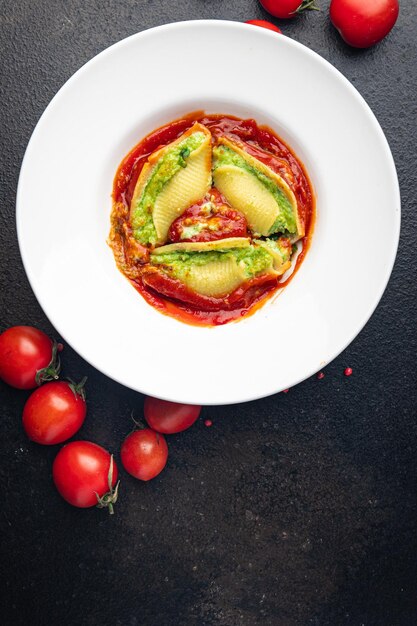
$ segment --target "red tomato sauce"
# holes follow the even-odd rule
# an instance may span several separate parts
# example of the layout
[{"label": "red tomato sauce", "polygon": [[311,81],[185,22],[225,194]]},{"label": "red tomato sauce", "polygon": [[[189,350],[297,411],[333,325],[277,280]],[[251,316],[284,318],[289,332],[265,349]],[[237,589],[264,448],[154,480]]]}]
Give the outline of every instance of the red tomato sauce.
[{"label": "red tomato sauce", "polygon": [[[156,130],[137,144],[123,160],[118,169],[113,184],[113,198],[112,225],[109,240],[118,266],[148,303],[161,312],[189,324],[210,326],[221,325],[253,313],[273,294],[286,285],[294,276],[304,258],[310,243],[314,223],[315,203],[310,182],[303,166],[287,145],[268,127],[260,126],[252,119],[244,120],[226,115],[206,115],[200,110]],[[302,248],[295,261],[292,273],[284,282],[281,277],[261,276],[247,281],[226,297],[212,298],[195,293],[179,281],[154,271],[145,265],[149,258],[149,251],[134,239],[129,222],[130,204],[138,177],[150,154],[175,140],[197,121],[206,126],[215,138],[225,135],[244,142],[246,150],[284,178],[296,197],[301,218],[305,226],[305,235],[301,242]],[[208,215],[204,199],[190,207],[172,223],[169,234],[170,242],[185,241],[212,241],[227,237],[240,237],[248,235],[246,219],[242,214],[230,207],[225,198],[213,187],[210,193],[213,207]],[[200,233],[183,230],[202,222]],[[188,231],[191,235],[186,237]]]},{"label": "red tomato sauce", "polygon": [[[212,188],[209,195],[211,207],[207,207],[206,199],[203,199],[190,207],[179,217],[172,224],[169,231],[169,239],[172,243],[181,242],[200,242],[213,241],[231,237],[247,237],[249,236],[246,218],[240,212],[233,209],[228,205],[226,200],[217,189]],[[192,235],[192,232],[187,237],[187,229],[200,225],[201,230]]]}]

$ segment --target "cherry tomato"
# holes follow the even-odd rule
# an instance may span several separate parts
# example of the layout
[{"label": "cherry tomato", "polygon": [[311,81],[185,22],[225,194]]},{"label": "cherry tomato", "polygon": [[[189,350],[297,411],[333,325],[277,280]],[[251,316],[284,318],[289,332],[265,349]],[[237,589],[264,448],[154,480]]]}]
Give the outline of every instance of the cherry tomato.
[{"label": "cherry tomato", "polygon": [[121,460],[126,471],[136,478],[145,481],[151,480],[155,477],[162,471],[166,464],[168,456],[168,447],[164,437],[160,434],[149,428],[136,430],[129,434],[124,441],[121,448]]},{"label": "cherry tomato", "polygon": [[295,17],[298,14],[305,10],[319,10],[314,0],[259,0],[264,9],[274,16],[280,18],[286,19]]},{"label": "cherry tomato", "polygon": [[110,513],[113,514],[113,506],[117,500],[118,494],[118,471],[112,455],[102,447],[94,443],[86,441],[76,441],[63,446],[56,456],[53,465],[53,479],[56,487],[61,496],[69,503],[76,507],[87,508],[95,505],[99,508],[108,508]]},{"label": "cherry tomato", "polygon": [[274,24],[268,21],[264,20],[249,20],[244,23],[249,24],[250,24],[268,29],[274,31],[278,33],[282,33],[281,29],[279,28]]},{"label": "cherry tomato", "polygon": [[330,18],[333,24],[339,32],[346,43],[354,47],[361,48],[366,48],[382,40],[392,29],[397,19],[399,12],[399,4],[398,0],[375,0],[367,2],[363,0],[332,0],[330,7]]},{"label": "cherry tomato", "polygon": [[144,412],[145,418],[150,427],[156,431],[166,434],[174,434],[185,430],[192,426],[199,416],[201,411],[201,406],[197,405],[192,405],[182,404],[166,401],[151,397],[146,397],[144,405]]},{"label": "cherry tomato", "polygon": [[23,426],[28,438],[43,445],[52,445],[65,441],[74,435],[80,428],[84,421],[86,413],[86,407],[84,386],[86,379],[84,379],[77,385],[73,383],[60,381],[47,383],[34,391],[28,399],[23,410]]},{"label": "cherry tomato", "polygon": [[16,326],[8,329],[0,335],[0,377],[3,381],[16,388],[23,389],[31,389],[47,380],[57,379],[59,374],[60,366],[57,354],[57,345],[51,341],[47,335],[38,329],[28,326]]}]

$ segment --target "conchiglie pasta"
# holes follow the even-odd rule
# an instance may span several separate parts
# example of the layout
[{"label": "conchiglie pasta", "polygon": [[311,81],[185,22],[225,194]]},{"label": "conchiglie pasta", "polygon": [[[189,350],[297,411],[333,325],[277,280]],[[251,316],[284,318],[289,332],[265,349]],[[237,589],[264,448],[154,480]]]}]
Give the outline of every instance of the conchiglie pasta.
[{"label": "conchiglie pasta", "polygon": [[131,203],[131,222],[134,236],[143,244],[157,245],[165,243],[171,223],[183,213],[185,209],[203,197],[211,187],[211,135],[207,128],[200,124],[196,123],[178,139],[151,155],[143,168],[137,181]]},{"label": "conchiglie pasta", "polygon": [[273,266],[277,275],[283,275],[291,266],[292,244],[289,239],[285,237],[282,237],[276,240],[268,239],[255,241],[253,246],[263,248],[270,254],[273,260]]},{"label": "conchiglie pasta", "polygon": [[292,235],[294,240],[304,236],[304,225],[299,215],[297,201],[293,192],[284,179],[270,168],[247,152],[238,144],[222,136],[218,141],[218,146],[213,150],[214,158],[213,180],[216,187],[222,192],[233,207],[244,214],[253,233],[263,236],[267,236],[273,233],[287,231]]},{"label": "conchiglie pasta", "polygon": [[235,257],[226,257],[223,259],[210,262],[204,265],[191,265],[189,271],[185,274],[183,279],[185,284],[192,290],[205,296],[218,297],[229,294],[237,288],[245,279],[245,272],[237,263]]},{"label": "conchiglie pasta", "polygon": [[177,172],[165,186],[163,190],[158,196],[155,202],[153,212],[153,218],[158,239],[157,242],[162,243],[166,241],[169,229],[173,221],[183,213],[185,209],[205,195],[210,187],[211,179],[210,171],[211,169],[211,155],[208,141],[199,148],[190,154],[186,167]]},{"label": "conchiglie pasta", "polygon": [[[245,242],[245,238],[232,238],[221,241],[193,244],[192,248],[185,248],[188,244],[177,244],[164,246],[154,251],[151,255],[151,263],[158,267],[169,276],[179,280],[195,292],[207,296],[217,297],[229,294],[247,280],[263,274],[279,275],[274,268],[274,260],[269,250],[260,246],[255,246]],[[217,248],[207,248],[208,243],[217,244]],[[230,247],[236,241],[245,245]],[[223,249],[219,245],[223,243]]]},{"label": "conchiglie pasta", "polygon": [[249,172],[234,165],[223,165],[215,169],[214,176],[214,184],[227,199],[230,204],[244,214],[248,222],[249,227],[252,232],[261,235],[267,235],[273,226],[277,216],[277,204],[273,196],[262,184],[259,180]]},{"label": "conchiglie pasta", "polygon": [[156,248],[153,252],[153,255],[159,255],[174,252],[197,252],[220,251],[229,249],[246,248],[250,246],[250,242],[249,238],[239,237],[232,237],[219,240],[204,242],[181,242],[167,245]]}]

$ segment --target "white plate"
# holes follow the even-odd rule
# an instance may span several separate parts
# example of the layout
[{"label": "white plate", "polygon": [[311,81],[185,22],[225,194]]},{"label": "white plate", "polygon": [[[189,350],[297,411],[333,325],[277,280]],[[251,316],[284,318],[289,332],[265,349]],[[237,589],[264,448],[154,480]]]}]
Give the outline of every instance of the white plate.
[{"label": "white plate", "polygon": [[[66,341],[92,365],[120,383],[144,393],[175,401],[205,404],[226,404],[256,399],[290,387],[313,374],[338,355],[362,329],[380,300],[392,268],[399,239],[400,201],[396,171],[386,139],[371,110],[353,86],[325,60],[299,43],[261,28],[225,21],[195,21],[166,25],[134,35],[105,50],[79,70],[56,95],[41,118],[30,140],[21,170],[17,198],[18,237],[24,265],[34,292],[48,317]],[[317,196],[317,221],[312,245],[299,271],[287,288],[248,319],[216,328],[192,327],[160,314],[147,304],[118,270],[107,243],[113,177],[122,158],[144,135],[161,125],[195,109],[255,118],[259,123],[266,123],[288,142],[306,166]]]}]

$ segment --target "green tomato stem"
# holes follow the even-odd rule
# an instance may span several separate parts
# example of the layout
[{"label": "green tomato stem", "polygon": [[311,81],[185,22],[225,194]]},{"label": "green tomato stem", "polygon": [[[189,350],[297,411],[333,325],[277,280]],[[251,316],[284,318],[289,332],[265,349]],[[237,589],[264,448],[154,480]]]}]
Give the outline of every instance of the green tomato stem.
[{"label": "green tomato stem", "polygon": [[320,9],[316,4],[316,0],[302,0],[301,5],[300,3],[299,7],[293,12],[298,14],[306,10],[315,10],[319,11]]},{"label": "green tomato stem", "polygon": [[114,515],[114,505],[117,501],[120,482],[119,480],[113,489],[112,483],[113,477],[113,469],[114,465],[113,456],[112,454],[110,458],[110,463],[108,475],[108,483],[109,491],[100,497],[96,491],[95,493],[98,503],[96,508],[107,508],[110,515]]},{"label": "green tomato stem", "polygon": [[54,339],[52,347],[52,354],[50,363],[46,367],[41,369],[36,372],[35,380],[37,385],[39,386],[43,383],[49,381],[58,380],[61,368],[60,359],[58,355],[58,344]]}]

